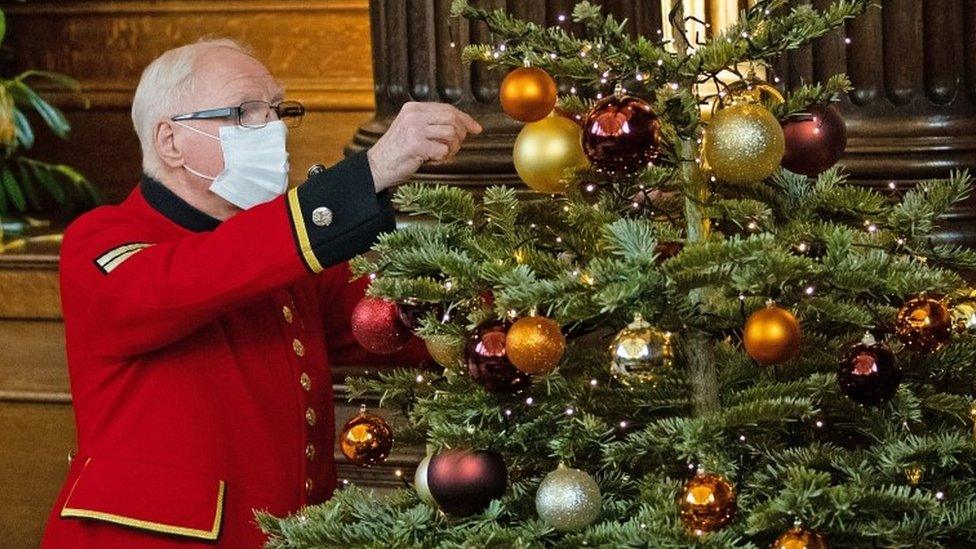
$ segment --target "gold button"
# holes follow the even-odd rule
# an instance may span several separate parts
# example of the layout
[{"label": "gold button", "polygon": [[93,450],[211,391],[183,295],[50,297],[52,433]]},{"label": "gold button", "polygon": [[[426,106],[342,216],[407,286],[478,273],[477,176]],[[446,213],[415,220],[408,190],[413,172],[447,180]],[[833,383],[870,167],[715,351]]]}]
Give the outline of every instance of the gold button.
[{"label": "gold button", "polygon": [[307,373],[303,372],[300,377],[300,383],[302,387],[305,391],[310,391],[311,387],[311,380]]},{"label": "gold button", "polygon": [[300,357],[304,356],[305,352],[304,346],[300,340],[294,338],[293,343],[293,349],[296,355]]},{"label": "gold button", "polygon": [[307,478],[305,484],[306,493],[310,495],[312,491],[314,486],[313,482],[311,478]]},{"label": "gold button", "polygon": [[311,408],[307,408],[305,416],[309,426],[314,426],[316,422],[316,416],[315,411]]},{"label": "gold button", "polygon": [[294,319],[294,316],[291,308],[286,305],[282,307],[282,314],[287,323],[292,323]]},{"label": "gold button", "polygon": [[316,450],[313,444],[309,443],[306,447],[305,454],[308,461],[312,461],[314,459]]}]

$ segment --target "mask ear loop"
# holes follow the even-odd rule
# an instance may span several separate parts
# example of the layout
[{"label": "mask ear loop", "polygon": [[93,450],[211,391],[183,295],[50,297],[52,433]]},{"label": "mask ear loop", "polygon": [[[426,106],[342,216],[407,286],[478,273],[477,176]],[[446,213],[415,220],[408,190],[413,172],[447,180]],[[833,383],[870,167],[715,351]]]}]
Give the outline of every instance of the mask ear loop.
[{"label": "mask ear loop", "polygon": [[[215,140],[219,142],[220,138],[178,121],[173,121],[177,125],[199,134]],[[183,168],[192,174],[203,179],[211,181],[215,181],[217,177],[211,177],[203,174],[191,168],[184,164]]]}]

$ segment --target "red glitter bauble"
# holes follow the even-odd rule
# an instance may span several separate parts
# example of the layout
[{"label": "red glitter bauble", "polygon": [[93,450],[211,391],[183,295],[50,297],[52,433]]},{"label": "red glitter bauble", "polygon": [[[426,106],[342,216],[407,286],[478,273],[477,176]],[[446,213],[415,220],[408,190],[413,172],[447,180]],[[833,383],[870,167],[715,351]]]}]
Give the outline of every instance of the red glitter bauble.
[{"label": "red glitter bauble", "polygon": [[585,153],[595,168],[608,174],[633,174],[643,169],[658,158],[661,144],[660,121],[647,102],[637,97],[614,94],[598,102],[584,120],[582,144]]},{"label": "red glitter bauble", "polygon": [[365,297],[356,305],[351,318],[351,329],[354,337],[362,347],[373,353],[380,354],[390,354],[401,350],[409,340],[412,334],[409,328],[403,323],[396,303],[385,299],[372,297]]},{"label": "red glitter bauble", "polygon": [[509,360],[506,347],[506,339],[511,323],[500,321],[490,321],[480,325],[469,338],[464,349],[464,360],[471,378],[490,392],[501,393],[515,393],[529,385],[531,380],[530,375],[517,369]]},{"label": "red glitter bauble", "polygon": [[782,122],[785,139],[785,152],[781,162],[782,166],[792,172],[814,177],[836,164],[844,151],[847,141],[846,124],[836,108],[828,104],[814,104],[809,106],[802,112],[788,118]]},{"label": "red glitter bauble", "polygon": [[502,455],[493,451],[483,450],[474,452],[456,450],[436,454],[430,459],[427,471],[427,486],[436,503],[446,513],[456,516],[469,516],[485,510],[492,500],[501,498],[504,494],[507,484],[507,469]]}]

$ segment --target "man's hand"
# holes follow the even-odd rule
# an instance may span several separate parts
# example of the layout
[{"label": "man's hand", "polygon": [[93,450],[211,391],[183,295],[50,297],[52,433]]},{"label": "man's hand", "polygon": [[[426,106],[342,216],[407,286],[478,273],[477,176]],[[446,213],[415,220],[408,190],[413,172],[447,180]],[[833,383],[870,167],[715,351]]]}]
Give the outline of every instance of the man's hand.
[{"label": "man's hand", "polygon": [[479,134],[483,128],[469,115],[448,104],[434,103],[408,102],[402,108],[386,132],[367,153],[367,156],[377,192],[403,182],[417,171],[426,162],[438,163],[450,161],[457,152],[468,133]]}]

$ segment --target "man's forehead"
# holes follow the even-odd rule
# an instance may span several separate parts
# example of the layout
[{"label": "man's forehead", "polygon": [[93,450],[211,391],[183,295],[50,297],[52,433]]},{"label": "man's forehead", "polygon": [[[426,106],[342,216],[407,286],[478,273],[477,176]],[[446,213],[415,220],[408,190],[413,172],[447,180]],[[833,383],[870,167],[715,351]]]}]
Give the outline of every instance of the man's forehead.
[{"label": "man's forehead", "polygon": [[249,55],[227,48],[221,48],[203,58],[197,68],[197,100],[210,104],[217,102],[232,104],[238,104],[244,101],[255,100],[273,101],[281,99],[283,95],[283,88],[260,62]]}]

